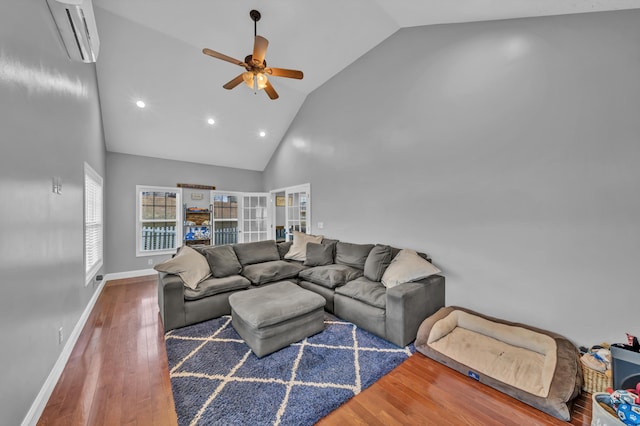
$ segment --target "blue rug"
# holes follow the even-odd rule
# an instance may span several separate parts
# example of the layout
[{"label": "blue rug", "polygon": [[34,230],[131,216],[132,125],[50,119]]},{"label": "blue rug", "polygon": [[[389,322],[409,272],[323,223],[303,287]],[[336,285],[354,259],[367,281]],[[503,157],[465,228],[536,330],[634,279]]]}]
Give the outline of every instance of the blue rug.
[{"label": "blue rug", "polygon": [[179,425],[312,425],[383,376],[409,357],[414,351],[413,345],[401,348],[326,313],[324,331],[260,359],[253,354],[231,325],[231,317],[227,316],[168,332],[165,336],[172,388]]}]

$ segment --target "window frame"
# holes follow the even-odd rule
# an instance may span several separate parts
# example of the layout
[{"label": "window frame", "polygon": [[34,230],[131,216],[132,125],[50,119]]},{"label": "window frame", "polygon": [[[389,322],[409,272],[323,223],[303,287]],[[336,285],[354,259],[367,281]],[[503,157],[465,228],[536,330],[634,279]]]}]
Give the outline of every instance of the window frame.
[{"label": "window frame", "polygon": [[[182,192],[181,188],[173,187],[166,187],[142,185],[136,185],[136,230],[135,235],[136,253],[136,257],[144,257],[171,254],[175,254],[178,248],[182,246],[183,242],[183,219]],[[141,197],[142,192],[168,192],[176,194],[176,216],[175,220],[145,220],[142,218]],[[175,223],[176,234],[175,235],[175,247],[167,249],[151,250],[142,250],[141,244],[142,236],[142,230],[144,222],[158,222]]]},{"label": "window frame", "polygon": [[[84,166],[83,216],[84,220],[84,227],[83,231],[84,237],[84,257],[85,279],[85,288],[92,281],[103,265],[104,257],[104,179],[85,161]],[[97,260],[90,265],[88,263],[90,257],[89,252],[90,248],[88,231],[93,228],[97,228],[98,232],[97,245],[95,249],[97,253]],[[89,197],[88,191],[89,187],[88,183],[93,183],[97,189],[94,194],[100,197]],[[91,209],[94,213],[93,217],[89,218],[89,212]],[[93,209],[89,208],[90,200],[93,200]]]}]

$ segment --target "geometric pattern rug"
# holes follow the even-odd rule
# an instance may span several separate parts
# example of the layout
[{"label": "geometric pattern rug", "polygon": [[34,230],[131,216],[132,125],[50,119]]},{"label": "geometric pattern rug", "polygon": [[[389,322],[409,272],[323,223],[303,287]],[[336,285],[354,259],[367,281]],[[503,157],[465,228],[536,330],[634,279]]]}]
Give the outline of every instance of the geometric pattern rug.
[{"label": "geometric pattern rug", "polygon": [[369,386],[409,357],[414,351],[413,345],[400,348],[350,323],[325,313],[325,327],[323,331],[262,358],[257,358],[232,327],[230,315],[168,332],[165,336],[172,388],[179,425],[312,425]]}]

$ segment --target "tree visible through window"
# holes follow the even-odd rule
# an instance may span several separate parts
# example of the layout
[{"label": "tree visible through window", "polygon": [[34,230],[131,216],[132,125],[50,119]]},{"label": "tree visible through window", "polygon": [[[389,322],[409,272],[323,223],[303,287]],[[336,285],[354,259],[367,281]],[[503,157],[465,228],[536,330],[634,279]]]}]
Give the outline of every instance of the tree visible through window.
[{"label": "tree visible through window", "polygon": [[138,200],[137,255],[160,254],[173,251],[180,245],[181,237],[181,207],[179,190],[168,188],[137,186]]}]

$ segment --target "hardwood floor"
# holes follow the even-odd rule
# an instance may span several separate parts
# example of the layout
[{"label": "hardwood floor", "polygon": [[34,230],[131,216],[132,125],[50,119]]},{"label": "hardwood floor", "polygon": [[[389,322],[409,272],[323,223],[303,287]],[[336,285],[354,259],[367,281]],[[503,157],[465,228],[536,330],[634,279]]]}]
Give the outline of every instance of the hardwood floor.
[{"label": "hardwood floor", "polygon": [[[149,276],[137,278],[111,281],[106,284],[86,324],[58,383],[37,425],[177,425],[177,420],[173,404],[163,332],[157,305],[157,277]],[[319,422],[320,425],[395,425],[408,424],[431,425],[562,425],[567,424],[462,375],[417,353],[386,376]],[[591,402],[587,393],[578,398],[572,413],[572,425],[591,425]]]}]

